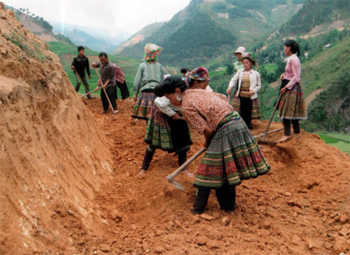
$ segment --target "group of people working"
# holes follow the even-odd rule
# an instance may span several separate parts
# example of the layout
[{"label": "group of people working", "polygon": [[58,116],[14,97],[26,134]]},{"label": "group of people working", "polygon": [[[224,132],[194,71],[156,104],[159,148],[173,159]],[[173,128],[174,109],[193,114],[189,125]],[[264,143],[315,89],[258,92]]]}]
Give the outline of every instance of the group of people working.
[{"label": "group of people working", "polygon": [[[234,65],[234,75],[227,88],[227,96],[213,92],[209,85],[209,71],[203,67],[199,67],[192,70],[182,69],[183,77],[164,77],[164,69],[157,60],[162,48],[154,44],[146,44],[145,49],[144,62],[140,64],[134,81],[135,101],[132,117],[147,120],[145,141],[148,145],[146,149],[141,169],[138,175],[146,174],[156,149],[177,153],[179,166],[187,161],[187,152],[192,144],[192,140],[188,123],[195,130],[204,135],[206,152],[197,169],[194,179],[194,185],[197,189],[194,203],[191,212],[196,215],[204,212],[211,189],[215,189],[218,202],[221,209],[230,212],[235,211],[236,201],[236,193],[235,188],[243,180],[255,178],[268,172],[270,167],[249,129],[252,129],[251,118],[260,118],[259,111],[258,92],[261,88],[260,73],[252,68],[257,64],[251,54],[245,52],[245,47],[239,47],[235,53],[238,60]],[[280,95],[275,107],[278,108],[278,117],[283,120],[284,135],[279,142],[287,141],[291,136],[291,123],[295,134],[300,134],[299,119],[307,119],[303,93],[300,86],[301,68],[299,58],[299,46],[295,40],[287,40],[284,44],[284,52],[287,57],[285,73],[281,75]],[[106,87],[111,76],[106,75],[99,84]],[[106,65],[105,61],[100,57],[102,67]],[[234,91],[232,102],[228,100]],[[193,175],[185,170],[186,175]],[[105,71],[101,69],[102,76]]]},{"label": "group of people working", "polygon": [[[75,89],[78,92],[80,88],[81,84],[83,84],[86,92],[87,98],[90,99],[94,98],[94,96],[90,94],[100,89],[101,89],[101,98],[103,109],[102,113],[106,113],[109,107],[111,107],[114,114],[118,113],[117,105],[116,101],[117,97],[117,88],[118,86],[121,92],[121,96],[123,100],[130,97],[126,82],[124,73],[119,66],[109,61],[108,56],[105,52],[101,52],[98,57],[99,57],[100,62],[94,63],[93,61],[92,66],[96,71],[99,78],[98,80],[97,87],[94,91],[90,91],[89,84],[86,77],[85,72],[88,76],[91,80],[91,76],[88,58],[85,55],[85,48],[82,46],[78,46],[78,55],[74,58],[72,63],[71,68],[74,72],[77,81]],[[100,76],[96,68],[100,68]]]}]

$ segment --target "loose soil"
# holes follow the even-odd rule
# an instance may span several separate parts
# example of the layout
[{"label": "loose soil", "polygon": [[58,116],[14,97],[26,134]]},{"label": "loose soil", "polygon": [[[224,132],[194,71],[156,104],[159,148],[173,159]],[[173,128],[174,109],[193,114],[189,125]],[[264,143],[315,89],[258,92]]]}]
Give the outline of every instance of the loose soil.
[{"label": "loose soil", "polygon": [[[350,156],[324,143],[317,135],[304,132],[294,136],[287,142],[273,147],[264,145],[262,149],[271,166],[269,173],[256,179],[247,180],[237,187],[237,209],[231,214],[220,211],[214,193],[210,196],[205,215],[195,216],[189,212],[195,195],[193,179],[182,173],[174,179],[186,189],[182,191],[169,184],[165,177],[177,168],[177,156],[157,150],[147,174],[141,177],[136,176],[140,169],[146,147],[144,140],[146,125],[144,121],[135,121],[131,116],[133,102],[129,99],[122,101],[118,100],[119,114],[112,118],[110,114],[100,114],[102,106],[99,98],[88,100],[79,98],[63,69],[57,56],[50,52],[45,44],[21,25],[10,11],[6,12],[0,2],[0,61],[0,151],[0,254],[329,254],[350,253]],[[187,156],[192,155],[202,147],[203,137],[192,131],[193,145]],[[262,134],[268,121],[254,121],[253,135]],[[22,48],[7,38],[15,33],[23,37]],[[201,156],[187,168],[194,173],[200,161]],[[281,131],[266,138],[272,141],[278,140],[282,135]],[[271,130],[282,127],[280,123],[272,123]],[[41,52],[40,57],[34,54],[34,49]]]}]

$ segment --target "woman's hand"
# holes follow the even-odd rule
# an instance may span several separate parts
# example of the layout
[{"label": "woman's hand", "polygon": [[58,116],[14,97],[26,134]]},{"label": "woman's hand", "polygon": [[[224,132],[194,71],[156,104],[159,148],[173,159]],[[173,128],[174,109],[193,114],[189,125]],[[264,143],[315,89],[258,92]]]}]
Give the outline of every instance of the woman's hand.
[{"label": "woman's hand", "polygon": [[282,94],[284,94],[286,92],[287,88],[288,87],[285,87],[281,89],[280,92]]},{"label": "woman's hand", "polygon": [[231,94],[232,88],[228,88],[226,92],[228,96]]},{"label": "woman's hand", "polygon": [[253,89],[252,91],[251,89],[248,93],[249,96],[252,96],[254,93]]},{"label": "woman's hand", "polygon": [[204,133],[205,138],[205,142],[203,146],[206,148],[208,148],[212,139],[213,134],[214,134],[213,130],[212,130],[208,127],[206,127],[203,133]]},{"label": "woman's hand", "polygon": [[280,77],[281,82],[284,78],[285,73],[282,73]]},{"label": "woman's hand", "polygon": [[172,119],[175,120],[181,120],[185,119],[178,114],[178,113],[174,113],[176,114],[172,115]]},{"label": "woman's hand", "polygon": [[135,94],[133,98],[134,102],[137,102],[137,94]]}]

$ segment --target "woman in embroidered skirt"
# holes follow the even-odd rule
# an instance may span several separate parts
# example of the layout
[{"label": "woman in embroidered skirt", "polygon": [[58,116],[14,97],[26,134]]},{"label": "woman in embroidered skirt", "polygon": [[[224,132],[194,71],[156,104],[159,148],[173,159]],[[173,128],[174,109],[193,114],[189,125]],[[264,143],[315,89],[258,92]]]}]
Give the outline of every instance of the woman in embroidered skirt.
[{"label": "woman in embroidered skirt", "polygon": [[[183,118],[181,112],[181,107],[177,107],[171,104],[169,100],[166,97],[162,96],[156,98],[152,107],[151,115],[147,123],[147,126],[145,138],[145,142],[149,144],[146,150],[141,170],[138,175],[142,175],[145,174],[154,155],[156,148],[161,149],[170,153],[175,152],[178,156],[178,162],[180,167],[187,159],[187,152],[190,148],[192,142],[189,129],[187,122]],[[169,77],[164,80],[164,84],[171,83],[176,83],[183,80],[181,78],[173,77]],[[190,176],[194,176],[186,170],[184,172]],[[153,92],[157,95],[157,89]]]},{"label": "woman in embroidered skirt", "polygon": [[247,125],[249,129],[253,129],[251,123],[251,119],[256,119],[260,118],[260,110],[257,92],[261,89],[261,81],[259,72],[251,68],[257,63],[254,58],[248,54],[245,54],[242,59],[244,68],[239,70],[231,80],[227,90],[227,94],[230,98],[230,96],[232,89],[238,80],[238,87],[236,92],[232,101],[232,105],[234,110],[238,111],[243,119]]},{"label": "woman in embroidered skirt", "polygon": [[259,148],[254,138],[239,115],[227,101],[226,96],[212,92],[208,92],[202,89],[187,89],[186,84],[176,83],[165,83],[157,86],[158,95],[165,95],[173,105],[182,107],[182,112],[185,118],[191,126],[205,136],[205,146],[207,150],[197,170],[195,177],[194,185],[197,189],[195,200],[191,211],[195,214],[200,214],[204,212],[211,189],[215,189],[220,208],[226,211],[235,211],[235,186],[239,185],[242,180],[257,177],[268,172],[270,167]]},{"label": "woman in embroidered skirt", "polygon": [[304,95],[300,85],[301,65],[298,56],[300,55],[299,44],[294,40],[288,40],[284,42],[284,52],[287,57],[288,55],[285,71],[281,76],[281,80],[282,82],[280,92],[282,94],[278,107],[278,117],[282,119],[284,127],[284,136],[278,142],[284,142],[291,138],[291,123],[293,126],[294,134],[300,134],[300,127],[299,120],[307,119],[306,105],[305,104]]},{"label": "woman in embroidered skirt", "polygon": [[[134,82],[134,92],[135,90],[134,100],[136,103],[133,109],[133,113],[132,117],[136,118],[145,119],[147,120],[150,114],[153,104],[155,97],[154,92],[154,88],[161,83],[164,79],[164,73],[162,65],[158,63],[158,56],[162,49],[160,46],[153,44],[146,44],[145,49],[144,62],[140,64]],[[142,94],[138,97],[139,92]]]}]

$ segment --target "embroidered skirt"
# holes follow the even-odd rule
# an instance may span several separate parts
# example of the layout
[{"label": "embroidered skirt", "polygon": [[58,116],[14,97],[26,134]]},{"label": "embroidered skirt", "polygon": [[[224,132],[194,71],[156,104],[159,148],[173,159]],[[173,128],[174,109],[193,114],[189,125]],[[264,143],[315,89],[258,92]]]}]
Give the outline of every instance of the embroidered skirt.
[{"label": "embroidered skirt", "polygon": [[133,108],[133,113],[132,117],[142,119],[148,119],[150,115],[153,104],[156,97],[153,91],[149,91],[145,92],[141,92],[141,94],[138,99],[134,107]]},{"label": "embroidered skirt", "polygon": [[[252,109],[251,118],[254,119],[259,119],[260,117],[260,107],[258,99],[257,98],[253,100],[252,101]],[[240,106],[241,102],[240,101],[240,97],[236,97],[234,96],[231,102],[231,104],[235,111],[239,112],[240,114]]]},{"label": "embroidered skirt", "polygon": [[270,166],[258,146],[254,138],[241,118],[240,118],[238,114],[226,122],[217,130],[199,166],[195,177],[194,186],[198,187],[219,188],[226,182],[230,185],[239,185],[241,181],[246,179],[255,178],[268,172],[270,168]]},{"label": "embroidered skirt", "polygon": [[183,120],[174,120],[170,117],[164,114],[159,111],[155,104],[154,104],[152,108],[150,118],[148,119],[145,138],[145,142],[157,148],[170,152],[176,152],[185,151],[189,150],[192,143],[190,132],[187,122]]},{"label": "embroidered skirt", "polygon": [[294,85],[294,87],[290,90],[287,89],[285,93],[281,98],[278,107],[278,117],[282,119],[297,119],[302,120],[307,119],[307,113],[305,101],[303,91],[302,93],[301,87],[299,83],[298,83]]}]

